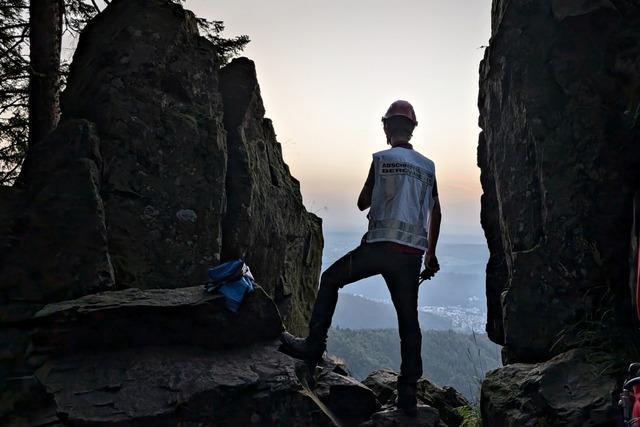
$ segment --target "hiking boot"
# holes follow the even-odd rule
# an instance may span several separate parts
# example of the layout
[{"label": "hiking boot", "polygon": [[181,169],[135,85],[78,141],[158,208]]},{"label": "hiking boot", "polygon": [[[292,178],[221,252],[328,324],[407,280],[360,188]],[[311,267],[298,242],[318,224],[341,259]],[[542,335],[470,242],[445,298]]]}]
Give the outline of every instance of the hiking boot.
[{"label": "hiking boot", "polygon": [[397,408],[401,410],[406,414],[410,416],[417,416],[417,384],[404,384],[398,383],[397,389],[398,393],[396,404]]},{"label": "hiking boot", "polygon": [[280,336],[281,344],[281,350],[292,357],[300,359],[306,362],[310,367],[315,368],[321,361],[326,346],[322,343],[313,341],[308,338],[299,338],[285,331]]}]

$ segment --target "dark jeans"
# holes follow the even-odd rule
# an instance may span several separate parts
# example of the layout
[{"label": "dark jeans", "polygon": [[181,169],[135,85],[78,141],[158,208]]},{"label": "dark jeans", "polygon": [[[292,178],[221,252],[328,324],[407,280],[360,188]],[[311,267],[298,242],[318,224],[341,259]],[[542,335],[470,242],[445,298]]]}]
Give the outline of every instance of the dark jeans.
[{"label": "dark jeans", "polygon": [[338,299],[338,290],[346,285],[368,277],[381,274],[386,282],[397,314],[401,346],[401,372],[399,383],[415,383],[422,374],[421,343],[421,331],[418,320],[417,306],[421,260],[421,256],[392,250],[389,244],[384,243],[364,243],[335,262],[322,274],[319,288],[310,323],[310,339],[325,342]]}]

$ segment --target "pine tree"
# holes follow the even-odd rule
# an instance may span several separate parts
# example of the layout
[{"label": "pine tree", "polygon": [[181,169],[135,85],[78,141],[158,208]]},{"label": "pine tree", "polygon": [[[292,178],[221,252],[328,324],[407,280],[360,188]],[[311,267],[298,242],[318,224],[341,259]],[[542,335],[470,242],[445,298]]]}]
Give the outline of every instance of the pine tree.
[{"label": "pine tree", "polygon": [[28,46],[29,29],[28,20],[28,3],[24,0],[3,0],[0,4],[0,65],[0,185],[11,183],[17,175],[19,167],[26,151],[28,136],[28,105],[29,95],[28,91],[29,75]]}]

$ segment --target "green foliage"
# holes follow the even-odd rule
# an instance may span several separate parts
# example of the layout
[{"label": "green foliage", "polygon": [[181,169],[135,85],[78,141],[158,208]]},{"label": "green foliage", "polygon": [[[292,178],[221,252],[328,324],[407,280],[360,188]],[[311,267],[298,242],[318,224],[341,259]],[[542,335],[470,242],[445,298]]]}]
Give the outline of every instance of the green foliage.
[{"label": "green foliage", "polygon": [[[485,335],[465,334],[453,331],[440,331],[426,330],[421,333],[423,337],[422,354],[424,375],[436,384],[452,386],[472,401],[478,401],[480,384],[486,372],[501,366],[500,347],[490,341]],[[394,329],[371,330],[331,329],[329,334],[328,349],[330,353],[344,359],[348,368],[355,377],[362,379],[374,370],[385,368],[400,370],[400,344],[398,331]]]},{"label": "green foliage", "polygon": [[28,3],[24,0],[5,0],[0,8],[0,185],[12,183],[18,173],[26,148],[28,136],[27,130],[28,120],[28,76],[29,70],[26,55],[28,51]]},{"label": "green foliage", "polygon": [[203,33],[205,38],[212,42],[216,48],[219,62],[220,64],[224,64],[228,63],[230,59],[242,52],[245,47],[250,41],[249,37],[246,35],[242,35],[231,38],[222,37],[221,34],[224,31],[225,27],[222,21],[217,21],[207,20],[203,18],[196,18],[200,29]]},{"label": "green foliage", "polygon": [[479,404],[474,404],[476,405],[464,406],[456,408],[456,412],[463,418],[462,424],[461,422],[460,427],[482,427],[482,421],[480,412],[480,408]]},{"label": "green foliage", "polygon": [[[219,64],[223,65],[229,62],[229,60],[241,53],[246,46],[250,42],[250,38],[246,35],[242,35],[231,38],[222,37],[221,35],[225,28],[223,21],[217,20],[210,20],[200,17],[196,17],[199,29],[204,37],[206,38],[216,47]],[[186,3],[186,0],[171,0],[174,2],[180,4]]]}]

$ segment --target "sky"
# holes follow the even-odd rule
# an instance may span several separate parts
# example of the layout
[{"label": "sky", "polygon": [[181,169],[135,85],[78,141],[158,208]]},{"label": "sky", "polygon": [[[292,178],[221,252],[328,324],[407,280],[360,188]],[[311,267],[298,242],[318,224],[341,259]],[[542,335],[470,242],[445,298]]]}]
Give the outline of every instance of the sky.
[{"label": "sky", "polygon": [[252,39],[243,54],[255,61],[267,117],[271,118],[292,174],[300,181],[305,207],[323,218],[326,231],[365,230],[366,216],[356,208],[356,201],[367,174],[373,153],[387,148],[380,118],[395,99],[406,99],[414,105],[419,123],[412,140],[413,147],[434,161],[443,216],[442,235],[481,235],[479,170],[475,164],[478,135],[477,118],[478,67],[489,39],[491,0],[231,0],[227,1],[187,0],[186,7],[202,17],[225,21],[227,37],[246,34]]}]

